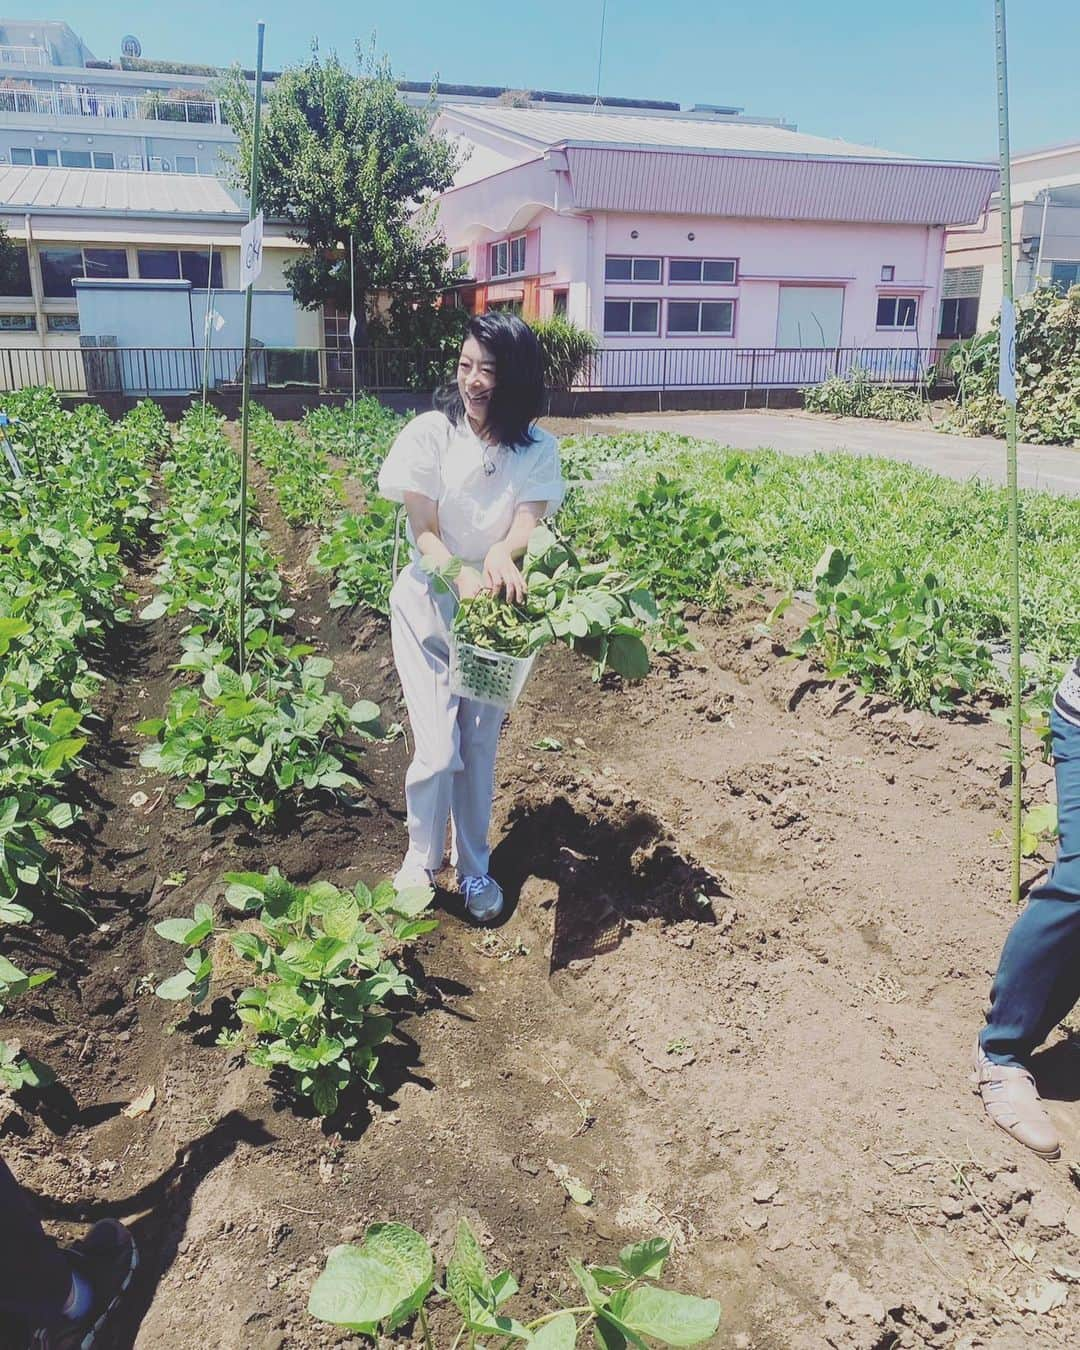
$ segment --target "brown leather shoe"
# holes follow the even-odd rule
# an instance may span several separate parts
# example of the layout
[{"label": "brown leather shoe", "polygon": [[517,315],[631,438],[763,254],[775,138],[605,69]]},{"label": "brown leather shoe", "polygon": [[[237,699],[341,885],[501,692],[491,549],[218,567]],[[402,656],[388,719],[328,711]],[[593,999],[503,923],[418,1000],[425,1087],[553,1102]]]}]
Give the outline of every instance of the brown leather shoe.
[{"label": "brown leather shoe", "polygon": [[1039,1097],[1033,1076],[1021,1066],[1000,1065],[988,1060],[980,1044],[976,1044],[973,1082],[982,1099],[987,1114],[991,1121],[1020,1143],[1048,1161],[1060,1158],[1060,1143],[1055,1129]]}]

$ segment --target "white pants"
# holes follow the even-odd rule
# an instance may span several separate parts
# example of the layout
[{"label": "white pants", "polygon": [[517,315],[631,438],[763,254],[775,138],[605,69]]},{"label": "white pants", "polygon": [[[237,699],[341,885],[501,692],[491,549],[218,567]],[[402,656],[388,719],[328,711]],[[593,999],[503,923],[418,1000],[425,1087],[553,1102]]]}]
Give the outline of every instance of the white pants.
[{"label": "white pants", "polygon": [[392,650],[405,698],[416,750],[405,779],[410,856],[420,865],[437,871],[443,866],[448,816],[454,829],[451,860],[461,875],[485,875],[489,865],[488,833],[494,787],[494,769],[499,734],[505,710],[451,694],[449,674],[449,627],[455,607],[454,596],[438,593],[415,563],[402,570],[390,595]]}]

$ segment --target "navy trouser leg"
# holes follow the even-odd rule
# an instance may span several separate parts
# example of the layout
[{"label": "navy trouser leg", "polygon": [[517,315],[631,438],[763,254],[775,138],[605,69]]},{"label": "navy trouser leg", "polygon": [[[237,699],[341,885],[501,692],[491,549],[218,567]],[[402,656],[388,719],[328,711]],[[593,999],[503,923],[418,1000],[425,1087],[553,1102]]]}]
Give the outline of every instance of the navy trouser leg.
[{"label": "navy trouser leg", "polygon": [[12,1315],[22,1318],[32,1327],[55,1318],[60,1312],[71,1291],[72,1266],[56,1243],[46,1235],[9,1169],[0,1158],[0,1320],[6,1325]]},{"label": "navy trouser leg", "polygon": [[1054,713],[1051,720],[1057,791],[1060,838],[1057,859],[1047,880],[1030,893],[1029,901],[1007,937],[991,993],[991,1007],[979,1041],[989,1060],[1003,1064],[1021,1064],[1080,999],[1080,728]]}]

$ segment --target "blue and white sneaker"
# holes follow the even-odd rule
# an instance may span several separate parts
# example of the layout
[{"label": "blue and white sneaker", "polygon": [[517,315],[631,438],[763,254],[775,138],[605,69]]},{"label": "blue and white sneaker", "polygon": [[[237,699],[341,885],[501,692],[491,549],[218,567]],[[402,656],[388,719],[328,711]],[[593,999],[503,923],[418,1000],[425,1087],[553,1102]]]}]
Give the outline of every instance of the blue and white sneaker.
[{"label": "blue and white sneaker", "polygon": [[490,923],[501,915],[504,903],[503,893],[497,882],[489,875],[484,875],[467,875],[459,878],[460,888],[465,900],[466,909],[470,916],[479,923]]}]

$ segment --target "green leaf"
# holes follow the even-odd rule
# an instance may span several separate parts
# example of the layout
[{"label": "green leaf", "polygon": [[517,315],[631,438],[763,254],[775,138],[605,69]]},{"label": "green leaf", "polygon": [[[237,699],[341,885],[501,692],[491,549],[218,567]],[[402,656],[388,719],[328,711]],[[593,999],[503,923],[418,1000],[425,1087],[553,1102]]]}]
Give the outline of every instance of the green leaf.
[{"label": "green leaf", "polygon": [[341,1246],[334,1249],[310,1296],[308,1311],[319,1320],[370,1335],[376,1335],[381,1323],[389,1333],[417,1310],[433,1286],[434,1263],[430,1249],[420,1234],[401,1224],[378,1224],[368,1228],[363,1247]]},{"label": "green leaf", "polygon": [[660,1279],[664,1264],[670,1253],[670,1244],[668,1240],[656,1237],[623,1248],[619,1254],[619,1264],[629,1276],[636,1278]]},{"label": "green leaf", "polygon": [[196,980],[194,973],[184,970],[161,982],[157,987],[155,991],[156,996],[167,1001],[181,1001],[191,996]]},{"label": "green leaf", "polygon": [[176,797],[175,802],[178,807],[185,810],[197,808],[203,804],[206,798],[206,791],[202,783],[192,782]]},{"label": "green leaf", "polygon": [[34,918],[31,910],[9,899],[0,899],[0,924],[16,925],[29,922]]},{"label": "green leaf", "polygon": [[577,1343],[577,1325],[574,1316],[568,1313],[563,1313],[546,1324],[534,1333],[530,1344],[533,1350],[574,1350]]},{"label": "green leaf", "polygon": [[48,810],[46,818],[51,826],[58,830],[65,830],[72,825],[77,815],[77,808],[67,802],[60,802]]},{"label": "green leaf", "polygon": [[631,680],[644,679],[650,668],[648,649],[640,638],[622,634],[616,634],[609,639],[607,651],[607,662],[611,669],[624,678]]},{"label": "green leaf", "polygon": [[448,1276],[463,1280],[470,1290],[490,1298],[491,1286],[480,1246],[467,1221],[463,1218],[459,1223],[456,1236],[454,1253],[447,1272]]},{"label": "green leaf", "polygon": [[188,945],[187,939],[193,928],[192,920],[187,918],[175,918],[162,921],[154,925],[154,931],[165,940],[182,945]]},{"label": "green leaf", "polygon": [[430,886],[412,886],[396,893],[392,906],[392,911],[406,918],[415,918],[429,908],[434,898],[434,889]]},{"label": "green leaf", "polygon": [[706,1341],[716,1333],[720,1318],[720,1306],[715,1300],[703,1299],[650,1285],[641,1285],[630,1290],[619,1311],[619,1320],[639,1335],[652,1337],[668,1345],[689,1346]]}]

